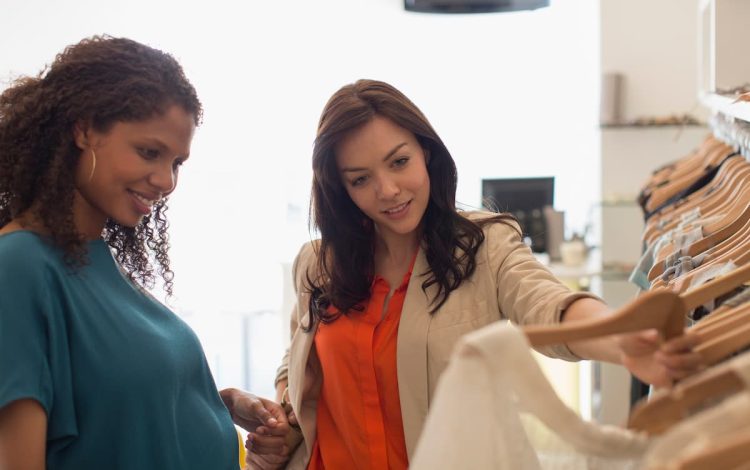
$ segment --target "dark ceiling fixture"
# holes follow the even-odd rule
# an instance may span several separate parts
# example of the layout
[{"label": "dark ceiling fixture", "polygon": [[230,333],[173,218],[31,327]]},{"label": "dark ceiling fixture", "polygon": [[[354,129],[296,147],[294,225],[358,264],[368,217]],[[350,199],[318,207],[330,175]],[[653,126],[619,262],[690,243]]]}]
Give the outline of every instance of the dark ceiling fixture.
[{"label": "dark ceiling fixture", "polygon": [[427,13],[480,13],[509,12],[527,10],[532,10],[549,6],[549,0],[404,0],[404,4],[407,11]]}]

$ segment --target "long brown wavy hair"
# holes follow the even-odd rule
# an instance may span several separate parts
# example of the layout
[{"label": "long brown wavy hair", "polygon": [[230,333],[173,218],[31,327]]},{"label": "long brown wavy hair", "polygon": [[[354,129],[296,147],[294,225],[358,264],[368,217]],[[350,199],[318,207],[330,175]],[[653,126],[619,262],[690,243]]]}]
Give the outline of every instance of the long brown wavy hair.
[{"label": "long brown wavy hair", "polygon": [[429,158],[427,169],[430,180],[430,199],[421,223],[422,245],[429,265],[428,278],[422,283],[422,290],[437,284],[437,290],[430,313],[437,311],[446,301],[451,292],[472,275],[476,267],[476,254],[484,239],[482,224],[511,221],[512,216],[504,214],[474,222],[461,215],[456,208],[457,171],[453,158],[422,112],[402,93],[388,83],[372,80],[359,80],[340,89],[330,98],[321,115],[313,151],[313,179],[311,201],[311,225],[322,235],[317,255],[317,276],[306,279],[311,293],[308,328],[312,328],[315,319],[328,323],[341,315],[326,312],[330,305],[343,314],[363,310],[363,304],[370,296],[370,289],[374,276],[374,229],[372,221],[356,206],[345,189],[336,162],[334,149],[344,136],[367,123],[376,115],[384,117],[413,133]]},{"label": "long brown wavy hair", "polygon": [[[18,79],[0,95],[0,227],[31,210],[48,232],[52,242],[63,250],[67,262],[74,267],[87,263],[86,243],[74,225],[72,210],[75,172],[81,153],[74,141],[74,127],[82,123],[99,132],[107,132],[115,123],[146,120],[165,112],[171,105],[178,105],[194,117],[197,126],[201,121],[202,107],[194,88],[186,78],[180,65],[171,55],[126,38],[95,36],[68,47],[55,58],[54,62],[36,76]],[[171,296],[173,279],[168,252],[166,201],[162,200],[140,224],[132,229],[108,219],[102,235],[112,249],[118,262],[132,280],[145,287],[153,287],[155,280],[154,269],[149,258],[155,259],[167,293]]]}]

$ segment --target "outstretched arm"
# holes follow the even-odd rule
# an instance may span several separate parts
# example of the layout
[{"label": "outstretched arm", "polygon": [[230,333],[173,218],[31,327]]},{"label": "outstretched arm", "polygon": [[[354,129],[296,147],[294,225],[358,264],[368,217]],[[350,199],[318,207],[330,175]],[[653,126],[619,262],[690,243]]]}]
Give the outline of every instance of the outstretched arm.
[{"label": "outstretched arm", "polygon": [[[663,340],[656,330],[648,330],[643,332],[611,336],[567,344],[571,351],[582,358],[610,362],[624,365],[636,376],[645,382],[658,386],[669,386],[675,381],[697,372],[701,367],[701,356],[691,349],[697,345],[697,338],[689,333],[667,341]],[[565,311],[562,319],[563,323],[573,322],[597,318],[610,314],[610,309],[599,300],[584,298],[573,302]]]}]

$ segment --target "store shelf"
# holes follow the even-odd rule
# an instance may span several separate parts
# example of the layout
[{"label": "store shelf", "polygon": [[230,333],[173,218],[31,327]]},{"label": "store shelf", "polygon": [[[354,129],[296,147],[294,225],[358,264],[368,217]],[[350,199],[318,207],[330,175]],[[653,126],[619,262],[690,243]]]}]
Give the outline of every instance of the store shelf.
[{"label": "store shelf", "polygon": [[725,115],[748,122],[750,122],[750,102],[737,102],[734,98],[720,95],[713,93],[701,93],[700,98],[702,104],[708,108],[715,112],[719,112]]},{"label": "store shelf", "polygon": [[664,129],[690,127],[705,127],[706,123],[699,122],[695,123],[691,122],[692,123],[681,123],[659,124],[602,124],[598,127],[603,130],[639,129],[637,130],[645,129],[649,130],[654,129]]}]

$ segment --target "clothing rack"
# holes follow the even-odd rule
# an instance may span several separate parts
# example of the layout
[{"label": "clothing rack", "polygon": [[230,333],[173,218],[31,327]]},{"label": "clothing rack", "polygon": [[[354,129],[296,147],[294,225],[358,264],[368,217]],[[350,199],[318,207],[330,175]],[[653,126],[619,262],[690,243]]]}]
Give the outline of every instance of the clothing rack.
[{"label": "clothing rack", "polygon": [[728,145],[732,146],[746,158],[750,158],[750,122],[741,119],[734,116],[725,114],[721,112],[715,112],[709,119],[709,125],[715,137]]}]

